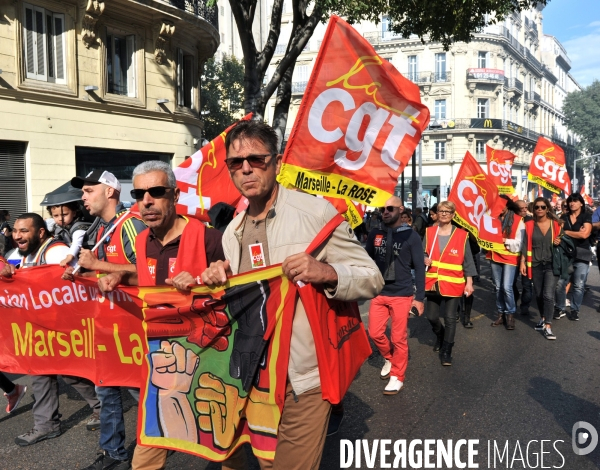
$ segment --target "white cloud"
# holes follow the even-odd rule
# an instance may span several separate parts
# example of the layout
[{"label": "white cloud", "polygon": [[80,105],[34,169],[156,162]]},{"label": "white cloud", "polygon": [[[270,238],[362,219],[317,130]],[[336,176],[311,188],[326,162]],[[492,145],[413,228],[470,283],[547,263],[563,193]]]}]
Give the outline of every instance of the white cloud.
[{"label": "white cloud", "polygon": [[581,86],[587,86],[591,84],[594,79],[600,80],[600,48],[592,46],[600,44],[600,21],[595,21],[589,25],[598,28],[585,35],[567,40],[563,44],[572,62],[572,66],[571,73]]},{"label": "white cloud", "polygon": [[593,27],[592,28],[596,27],[600,27],[600,21],[595,21],[591,23],[587,26],[589,27]]}]

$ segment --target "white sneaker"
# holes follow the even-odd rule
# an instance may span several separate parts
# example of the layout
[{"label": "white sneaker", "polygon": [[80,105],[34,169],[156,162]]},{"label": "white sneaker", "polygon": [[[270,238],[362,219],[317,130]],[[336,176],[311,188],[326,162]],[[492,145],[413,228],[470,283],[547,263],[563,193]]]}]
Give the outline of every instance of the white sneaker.
[{"label": "white sneaker", "polygon": [[569,299],[566,299],[565,304],[568,308],[569,307],[571,306],[571,303]]},{"label": "white sneaker", "polygon": [[403,382],[399,380],[396,376],[391,376],[389,381],[383,392],[384,395],[392,395],[396,394],[401,390],[403,386]]},{"label": "white sneaker", "polygon": [[381,379],[384,380],[388,379],[391,370],[392,364],[390,360],[385,359],[385,362],[380,374]]}]

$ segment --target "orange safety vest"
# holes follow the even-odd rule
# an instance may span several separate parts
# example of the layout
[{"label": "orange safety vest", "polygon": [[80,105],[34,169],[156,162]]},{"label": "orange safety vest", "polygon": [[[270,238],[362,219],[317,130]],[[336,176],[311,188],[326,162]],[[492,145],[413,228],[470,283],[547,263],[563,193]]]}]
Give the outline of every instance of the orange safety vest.
[{"label": "orange safety vest", "polygon": [[[105,258],[103,261],[116,264],[131,264],[125,252],[123,237],[123,230],[127,234],[133,251],[135,254],[135,242],[137,233],[131,219],[135,218],[139,220],[141,219],[130,213],[120,221],[115,229],[109,236],[109,240],[104,245],[104,250]],[[102,237],[104,233],[104,229],[102,227],[98,232],[96,241],[99,241]],[[114,220],[116,220],[126,211],[121,211],[116,214]]]},{"label": "orange safety vest", "polygon": [[436,233],[439,228],[436,226],[428,227],[425,235],[428,257],[432,260],[432,264],[426,274],[425,291],[433,290],[436,282],[438,283],[440,295],[447,297],[462,297],[466,283],[463,270],[465,247],[468,240],[468,235],[466,231],[458,228],[454,228],[446,246],[440,255],[439,244],[437,241]]},{"label": "orange safety vest", "polygon": [[[535,220],[530,220],[525,223],[526,236],[527,240],[527,252],[526,259],[527,275],[529,279],[532,279],[532,239],[534,228]],[[552,242],[560,234],[561,228],[560,224],[552,219],[551,228],[551,238]]]},{"label": "orange safety vest", "polygon": [[[520,257],[520,253],[512,253],[507,250],[503,251],[505,252],[488,251],[486,255],[486,259],[490,259],[495,262],[498,263],[516,266],[519,264]],[[515,239],[517,235],[517,231],[522,217],[514,213],[513,223],[511,228],[511,232],[508,238]]]}]

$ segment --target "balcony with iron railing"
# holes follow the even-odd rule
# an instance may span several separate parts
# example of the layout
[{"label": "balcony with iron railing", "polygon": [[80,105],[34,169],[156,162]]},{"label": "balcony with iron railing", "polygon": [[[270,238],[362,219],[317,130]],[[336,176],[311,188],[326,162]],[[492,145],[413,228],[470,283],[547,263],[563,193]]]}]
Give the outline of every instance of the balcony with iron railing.
[{"label": "balcony with iron railing", "polygon": [[509,78],[505,77],[504,82],[504,86],[507,90],[519,92],[521,95],[523,92],[523,83],[519,80],[515,78]]},{"label": "balcony with iron railing", "polygon": [[500,30],[502,35],[512,47],[515,51],[524,56],[525,52],[524,46],[519,42],[517,38],[515,38],[505,26],[502,26]]},{"label": "balcony with iron railing", "polygon": [[502,130],[536,141],[540,134],[532,130],[511,121],[502,119],[482,118],[458,118],[443,120],[443,125],[437,128],[425,130],[425,135],[435,135],[436,132],[453,131],[453,130],[464,131],[475,129],[494,131]]},{"label": "balcony with iron railing", "polygon": [[432,83],[433,75],[431,72],[409,72],[403,75],[414,83],[419,85]]},{"label": "balcony with iron railing", "polygon": [[525,101],[531,103],[538,105],[540,104],[540,96],[538,93],[530,91],[526,91],[525,94]]},{"label": "balcony with iron railing", "polygon": [[216,4],[213,6],[209,6],[207,0],[157,0],[163,3],[169,4],[177,8],[207,21],[217,29],[219,29],[218,22],[218,8]]},{"label": "balcony with iron railing", "polygon": [[433,75],[433,80],[435,83],[446,82],[450,82],[451,78],[451,72],[449,71],[446,71],[442,72],[435,72]]},{"label": "balcony with iron railing", "polygon": [[525,49],[525,58],[529,63],[529,64],[533,66],[540,72],[542,71],[542,65],[541,63],[529,50]]},{"label": "balcony with iron railing", "polygon": [[503,70],[480,68],[470,68],[472,69],[467,69],[466,73],[467,83],[484,83],[503,84],[505,79]]}]

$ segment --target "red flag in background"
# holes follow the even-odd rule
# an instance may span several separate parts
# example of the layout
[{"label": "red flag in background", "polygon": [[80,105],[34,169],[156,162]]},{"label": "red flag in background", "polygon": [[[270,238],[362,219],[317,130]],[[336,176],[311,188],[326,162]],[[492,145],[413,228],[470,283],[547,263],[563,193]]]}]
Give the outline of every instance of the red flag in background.
[{"label": "red flag in background", "polygon": [[309,193],[354,200],[370,206],[383,206],[386,200],[393,195],[398,177],[406,165],[418,143],[422,132],[429,123],[429,109],[421,103],[419,87],[401,75],[390,62],[380,57],[369,43],[347,23],[334,15],[330,21],[286,148],[279,180],[284,186],[295,187]]},{"label": "red flag in background", "polygon": [[580,194],[581,194],[586,204],[591,205],[593,205],[594,202],[592,197],[586,194],[585,185],[582,185],[580,190]]},{"label": "red flag in background", "polygon": [[454,220],[476,237],[480,246],[487,250],[504,251],[505,247],[503,242],[502,225],[499,219],[489,214],[489,208],[499,200],[505,205],[506,201],[498,197],[498,190],[495,184],[471,154],[467,151],[449,195],[448,200],[456,205]]},{"label": "red flag in background", "polygon": [[565,156],[562,148],[544,137],[540,136],[536,145],[531,162],[528,175],[528,180],[540,185],[553,192],[558,194],[563,189],[569,195],[571,191],[571,182],[565,164]]},{"label": "red flag in background", "polygon": [[[235,124],[227,129],[176,168],[174,170],[181,193],[176,209],[178,214],[192,216],[205,222],[209,222],[208,210],[217,203],[223,202],[236,207],[241,196],[231,180],[227,167],[224,161],[226,157],[226,150],[224,144],[226,135]],[[251,113],[241,119],[248,120],[252,117]]]},{"label": "red flag in background", "polygon": [[488,174],[497,186],[499,194],[505,194],[512,195],[514,191],[512,184],[512,165],[516,156],[516,155],[507,150],[496,150],[486,144],[486,151]]}]

